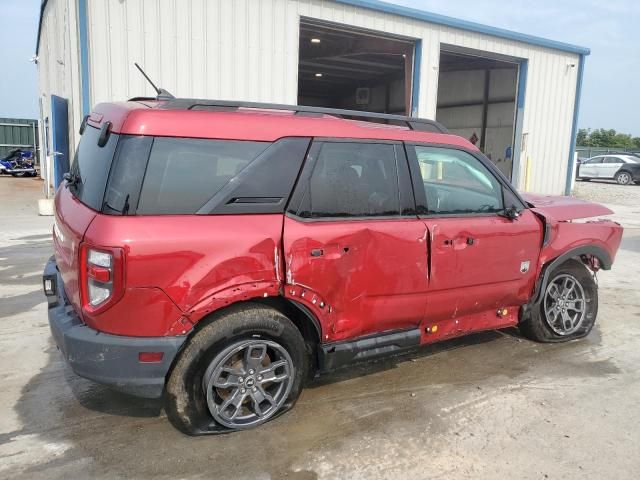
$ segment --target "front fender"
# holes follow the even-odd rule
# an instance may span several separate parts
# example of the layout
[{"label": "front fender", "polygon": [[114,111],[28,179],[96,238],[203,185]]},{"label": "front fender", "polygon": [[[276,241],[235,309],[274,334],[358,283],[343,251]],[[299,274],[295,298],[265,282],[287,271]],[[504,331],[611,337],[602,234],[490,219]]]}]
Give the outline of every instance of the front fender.
[{"label": "front fender", "polygon": [[538,303],[542,297],[541,292],[545,291],[550,276],[555,268],[570,259],[587,257],[597,259],[600,268],[607,270],[611,268],[621,241],[623,227],[615,222],[607,220],[599,220],[580,223],[576,222],[548,222],[549,236],[539,258],[538,271],[538,280],[534,294],[534,303]]}]

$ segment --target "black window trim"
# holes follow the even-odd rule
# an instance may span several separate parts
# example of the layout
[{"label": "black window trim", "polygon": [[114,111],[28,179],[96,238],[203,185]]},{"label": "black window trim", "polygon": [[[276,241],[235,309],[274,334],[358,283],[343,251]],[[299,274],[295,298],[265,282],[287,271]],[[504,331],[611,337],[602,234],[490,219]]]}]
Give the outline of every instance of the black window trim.
[{"label": "black window trim", "polygon": [[[505,205],[505,189],[509,190],[518,204],[514,205],[519,212],[529,208],[527,202],[522,198],[514,187],[502,172],[484,155],[480,152],[455,145],[438,143],[416,142],[404,142],[408,162],[412,178],[412,183],[416,204],[416,209],[419,218],[431,219],[436,218],[457,218],[480,217],[502,217],[505,215],[501,212],[478,212],[447,214],[448,213],[439,214],[429,212],[426,196],[422,183],[422,176],[419,170],[418,162],[414,146],[439,148],[461,151],[470,155],[479,161],[484,167],[488,169],[501,186],[501,192],[503,209],[509,208]],[[422,209],[423,204],[426,211]]]},{"label": "black window trim", "polygon": [[[418,219],[415,208],[415,196],[411,182],[411,174],[405,149],[402,141],[396,140],[361,138],[341,137],[313,137],[302,167],[285,210],[285,216],[304,223],[323,222],[351,222],[374,221],[387,221],[405,219]],[[390,144],[394,146],[394,153],[396,164],[396,173],[400,210],[397,215],[346,216],[302,217],[298,213],[308,192],[309,181],[321,148],[326,143]]]}]

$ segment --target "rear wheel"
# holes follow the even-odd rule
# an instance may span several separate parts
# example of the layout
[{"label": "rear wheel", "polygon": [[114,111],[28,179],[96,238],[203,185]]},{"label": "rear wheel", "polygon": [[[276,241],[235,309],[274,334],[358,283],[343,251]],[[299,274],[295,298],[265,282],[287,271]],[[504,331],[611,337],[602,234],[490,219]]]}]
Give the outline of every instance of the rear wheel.
[{"label": "rear wheel", "polygon": [[541,301],[538,305],[534,305],[530,316],[519,325],[521,332],[530,339],[541,342],[562,342],[586,336],[592,329],[596,319],[598,307],[597,286],[590,271],[580,262],[576,260],[569,260],[555,269],[551,274]]},{"label": "rear wheel", "polygon": [[180,355],[168,378],[166,390],[166,408],[170,421],[179,429],[188,434],[203,434],[251,428],[267,422],[292,407],[301,392],[303,380],[307,375],[309,361],[302,335],[292,322],[278,311],[256,304],[244,304],[229,309],[221,315],[214,315],[191,339]]},{"label": "rear wheel", "polygon": [[630,173],[625,171],[621,171],[616,174],[615,179],[618,184],[623,185],[628,185],[633,182],[632,181],[632,177]]}]

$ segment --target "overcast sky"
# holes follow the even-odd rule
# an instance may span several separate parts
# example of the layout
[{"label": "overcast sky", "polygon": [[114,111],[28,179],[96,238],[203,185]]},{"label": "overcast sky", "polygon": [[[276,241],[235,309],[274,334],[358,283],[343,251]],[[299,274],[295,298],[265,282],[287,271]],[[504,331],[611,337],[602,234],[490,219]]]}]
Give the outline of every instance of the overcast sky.
[{"label": "overcast sky", "polygon": [[[445,2],[441,0],[394,0],[391,2],[420,9],[587,47],[591,48],[591,55],[587,57],[579,122],[579,127],[610,128],[640,136],[640,6],[637,0],[457,0]],[[38,116],[36,68],[27,60],[34,54],[37,30],[40,0],[0,0],[0,117],[27,117],[34,118]]]}]

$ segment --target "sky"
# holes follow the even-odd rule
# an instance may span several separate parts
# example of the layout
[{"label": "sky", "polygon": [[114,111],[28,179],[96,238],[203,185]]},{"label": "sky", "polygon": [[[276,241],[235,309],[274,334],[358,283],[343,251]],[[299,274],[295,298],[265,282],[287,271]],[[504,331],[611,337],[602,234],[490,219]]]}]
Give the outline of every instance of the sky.
[{"label": "sky", "polygon": [[[640,27],[640,5],[637,0],[454,0],[444,2],[440,0],[391,0],[391,2],[432,12],[543,37],[590,48],[591,52],[586,61],[579,120],[579,128],[610,128],[640,137]],[[37,95],[37,72],[33,63],[29,62],[35,51],[40,0],[0,0],[0,117],[36,118],[38,114]]]}]

